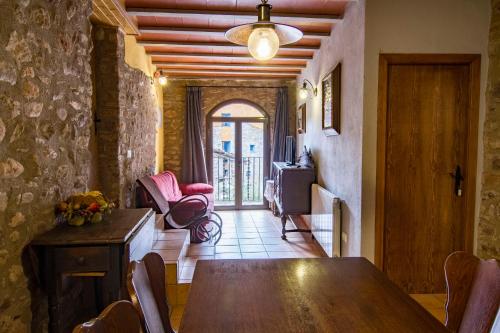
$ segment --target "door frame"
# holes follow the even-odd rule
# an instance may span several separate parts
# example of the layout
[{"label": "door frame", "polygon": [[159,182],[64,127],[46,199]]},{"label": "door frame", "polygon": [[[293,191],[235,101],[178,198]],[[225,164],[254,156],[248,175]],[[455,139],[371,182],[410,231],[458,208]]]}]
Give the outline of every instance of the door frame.
[{"label": "door frame", "polygon": [[387,131],[388,77],[388,70],[390,65],[400,64],[417,65],[468,65],[470,76],[470,91],[469,106],[466,119],[467,125],[467,143],[465,161],[467,173],[464,183],[466,189],[464,197],[466,222],[465,229],[465,252],[473,253],[474,239],[477,160],[478,142],[478,132],[480,89],[481,54],[380,54],[379,61],[377,128],[376,188],[375,229],[375,263],[378,268],[383,271],[384,245],[385,203],[385,178]]},{"label": "door frame", "polygon": [[[241,145],[242,123],[263,123],[263,134],[264,138],[263,155],[264,160],[263,167],[263,182],[262,186],[263,196],[266,181],[269,177],[270,169],[270,147],[269,116],[263,108],[253,102],[243,99],[232,99],[223,102],[214,107],[206,116],[206,144],[207,148],[206,161],[208,172],[208,180],[213,186],[213,154],[212,129],[213,122],[231,122],[235,124],[235,183],[242,185],[242,170],[241,159],[239,162],[237,157],[241,157]],[[263,117],[212,117],[212,115],[220,109],[231,104],[245,104],[253,107],[263,114]],[[235,191],[235,204],[230,206],[217,206],[215,210],[251,210],[267,208],[267,200],[263,197],[263,205],[242,205],[241,188]]]}]

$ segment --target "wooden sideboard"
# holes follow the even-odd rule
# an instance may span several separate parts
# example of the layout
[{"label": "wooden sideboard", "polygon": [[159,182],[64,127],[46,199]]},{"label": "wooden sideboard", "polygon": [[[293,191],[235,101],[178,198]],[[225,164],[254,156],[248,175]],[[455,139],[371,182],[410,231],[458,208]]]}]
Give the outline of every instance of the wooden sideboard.
[{"label": "wooden sideboard", "polygon": [[151,251],[154,237],[155,215],[152,209],[116,209],[100,223],[76,227],[61,225],[33,239],[32,246],[37,256],[42,287],[46,290],[48,296],[49,310],[49,332],[71,332],[75,325],[94,317],[109,304],[119,299],[129,299],[126,290],[126,277],[129,261],[141,259],[146,253]]},{"label": "wooden sideboard", "polygon": [[300,229],[286,229],[287,216],[291,215],[310,214],[311,208],[311,186],[315,180],[314,168],[297,165],[289,165],[283,162],[273,162],[274,173],[274,188],[275,203],[280,215],[282,224],[282,239],[286,239],[286,232],[311,232],[310,230]]}]

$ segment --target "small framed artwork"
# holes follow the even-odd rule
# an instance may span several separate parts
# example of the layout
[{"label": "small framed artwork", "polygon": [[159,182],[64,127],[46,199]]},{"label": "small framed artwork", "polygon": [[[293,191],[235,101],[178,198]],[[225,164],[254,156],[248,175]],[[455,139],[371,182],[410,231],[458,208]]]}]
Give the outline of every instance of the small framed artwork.
[{"label": "small framed artwork", "polygon": [[305,103],[298,107],[296,119],[297,119],[297,130],[299,134],[307,133],[306,132],[306,103]]},{"label": "small framed artwork", "polygon": [[325,77],[322,82],[322,129],[327,136],[336,135],[340,135],[341,107],[341,63],[339,63],[332,72]]}]

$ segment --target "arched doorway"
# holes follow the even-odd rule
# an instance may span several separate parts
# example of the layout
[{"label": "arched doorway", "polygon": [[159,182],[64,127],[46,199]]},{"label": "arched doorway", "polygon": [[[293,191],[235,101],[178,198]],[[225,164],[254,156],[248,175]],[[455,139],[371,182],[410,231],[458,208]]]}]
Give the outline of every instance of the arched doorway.
[{"label": "arched doorway", "polygon": [[216,106],[207,116],[207,162],[209,179],[214,187],[214,193],[215,205],[217,209],[253,209],[265,207],[264,190],[264,183],[268,176],[269,170],[269,117],[261,107],[251,102],[244,100],[230,100]]}]

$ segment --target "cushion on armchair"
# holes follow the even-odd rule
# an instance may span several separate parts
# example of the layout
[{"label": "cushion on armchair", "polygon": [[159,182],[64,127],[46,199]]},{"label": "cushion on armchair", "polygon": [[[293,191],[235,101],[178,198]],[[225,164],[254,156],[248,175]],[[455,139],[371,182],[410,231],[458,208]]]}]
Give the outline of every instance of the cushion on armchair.
[{"label": "cushion on armchair", "polygon": [[172,218],[176,221],[188,221],[195,216],[197,216],[201,211],[205,209],[205,205],[199,201],[188,201],[182,202],[176,205],[177,202],[173,202],[169,201],[169,205],[171,209]]},{"label": "cushion on armchair", "polygon": [[210,194],[214,192],[213,186],[203,183],[194,183],[192,184],[179,184],[179,187],[183,195],[204,194]]},{"label": "cushion on armchair", "polygon": [[163,196],[167,201],[177,201],[181,199],[183,195],[178,185],[177,180],[174,174],[170,171],[165,171],[165,172],[158,174],[154,176],[150,177],[152,179]]}]

